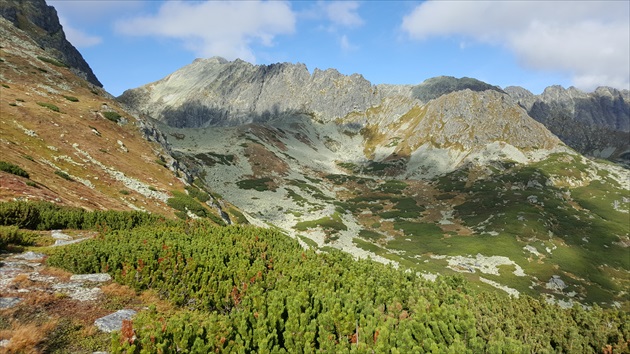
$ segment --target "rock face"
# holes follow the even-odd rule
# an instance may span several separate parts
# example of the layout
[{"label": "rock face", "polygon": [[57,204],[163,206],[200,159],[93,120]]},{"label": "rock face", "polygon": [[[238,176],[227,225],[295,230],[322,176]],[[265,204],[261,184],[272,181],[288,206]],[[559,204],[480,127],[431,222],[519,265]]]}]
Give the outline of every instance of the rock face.
[{"label": "rock face", "polygon": [[255,122],[264,122],[275,116],[286,113],[308,113],[321,120],[333,120],[354,111],[363,111],[379,102],[378,90],[360,75],[356,74],[346,76],[333,69],[323,71],[316,68],[311,75],[304,64],[294,64],[284,63],[256,66],[240,60],[229,62],[222,58],[215,57],[208,59],[199,59],[159,81],[123,93],[118,99],[143,113],[162,121],[173,127],[204,127],[214,125],[230,126]]},{"label": "rock face", "polygon": [[36,42],[53,58],[69,66],[77,74],[98,87],[102,87],[102,85],[95,75],[90,67],[79,52],[66,38],[55,9],[51,6],[48,6],[44,0],[2,0],[0,3],[0,16],[12,22],[14,26],[28,33],[31,38]]},{"label": "rock face", "polygon": [[486,83],[476,79],[464,77],[465,78],[458,78],[446,76],[437,77],[428,79],[419,85],[413,87],[412,92],[413,96],[421,101],[426,102],[452,92],[461,91],[467,89],[477,92],[482,92],[488,90],[492,90],[502,93],[506,93],[498,87],[490,85]]},{"label": "rock face", "polygon": [[540,95],[535,95],[527,90],[520,87],[508,87],[504,90],[526,110],[530,116],[542,123],[568,145],[581,153],[606,158],[615,158],[619,157],[628,159],[630,154],[630,93],[627,89],[621,91],[607,87],[601,87],[590,93],[583,92],[573,87],[566,89],[559,86],[550,86]]}]

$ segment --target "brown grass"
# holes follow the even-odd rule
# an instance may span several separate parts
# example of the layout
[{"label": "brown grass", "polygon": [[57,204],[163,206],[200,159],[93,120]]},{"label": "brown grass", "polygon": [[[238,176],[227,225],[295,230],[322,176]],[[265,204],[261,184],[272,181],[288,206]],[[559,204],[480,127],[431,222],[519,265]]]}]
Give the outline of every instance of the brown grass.
[{"label": "brown grass", "polygon": [[19,274],[12,280],[11,285],[14,288],[27,288],[33,285],[33,282],[29,279],[29,275],[27,274],[21,273],[23,274]]},{"label": "brown grass", "polygon": [[10,339],[8,346],[4,348],[8,353],[19,353],[32,354],[45,353],[45,349],[43,347],[48,335],[55,327],[57,323],[56,319],[40,325],[33,324],[19,325],[15,328],[11,330],[0,331],[0,338],[6,339]]},{"label": "brown grass", "polygon": [[115,297],[129,298],[130,299],[134,298],[136,295],[135,291],[129,287],[125,285],[121,285],[117,283],[112,283],[102,287],[101,289],[105,295]]},{"label": "brown grass", "polygon": [[46,267],[39,272],[41,275],[54,277],[59,279],[63,281],[69,281],[70,277],[71,277],[72,273],[69,272],[59,268],[51,267]]}]

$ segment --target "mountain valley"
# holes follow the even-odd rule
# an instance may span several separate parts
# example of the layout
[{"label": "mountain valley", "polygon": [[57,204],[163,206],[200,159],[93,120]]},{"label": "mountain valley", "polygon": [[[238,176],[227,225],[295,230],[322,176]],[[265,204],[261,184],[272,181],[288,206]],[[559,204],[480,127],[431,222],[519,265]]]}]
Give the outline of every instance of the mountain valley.
[{"label": "mountain valley", "polygon": [[[472,352],[625,351],[630,344],[627,318],[630,304],[630,92],[603,86],[591,93],[551,85],[539,96],[517,86],[502,88],[471,78],[435,77],[417,85],[374,85],[359,74],[344,75],[333,69],[311,71],[303,64],[258,65],[215,57],[197,60],[165,77],[114,97],[105,91],[81,54],[66,40],[55,11],[42,0],[10,1],[0,4],[0,146],[0,347],[11,352],[135,352],[330,351]],[[113,334],[98,332],[91,323],[108,312],[133,308],[139,316],[121,321]],[[67,271],[78,274],[108,273],[107,280],[75,284]],[[41,328],[41,338],[30,342],[18,340],[25,328]],[[86,300],[73,295],[75,285],[95,295]],[[74,306],[85,309],[78,320],[63,312]],[[554,331],[556,318],[563,318],[562,330]],[[486,320],[499,312],[496,323]]]}]

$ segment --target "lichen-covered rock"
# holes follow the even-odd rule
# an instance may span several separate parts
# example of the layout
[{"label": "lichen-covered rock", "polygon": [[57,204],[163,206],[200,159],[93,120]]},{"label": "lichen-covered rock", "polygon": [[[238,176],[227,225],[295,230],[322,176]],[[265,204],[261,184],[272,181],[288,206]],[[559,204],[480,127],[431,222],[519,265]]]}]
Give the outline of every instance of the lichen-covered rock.
[{"label": "lichen-covered rock", "polygon": [[136,311],[129,309],[124,309],[103,317],[95,320],[94,325],[100,330],[104,332],[111,332],[119,330],[122,328],[122,321],[131,319],[136,315]]}]

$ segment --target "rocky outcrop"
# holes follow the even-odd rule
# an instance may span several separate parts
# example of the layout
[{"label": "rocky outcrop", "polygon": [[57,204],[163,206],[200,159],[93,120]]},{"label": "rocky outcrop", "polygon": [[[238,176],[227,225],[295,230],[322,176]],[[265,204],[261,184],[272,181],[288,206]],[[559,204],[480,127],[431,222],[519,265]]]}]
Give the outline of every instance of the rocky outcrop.
[{"label": "rocky outcrop", "polygon": [[422,83],[412,88],[412,93],[413,97],[418,99],[425,103],[446,94],[467,89],[472,91],[479,92],[489,90],[506,93],[498,87],[494,86],[473,78],[464,77],[462,78],[458,78],[447,76],[441,76],[428,79]]},{"label": "rocky outcrop", "polygon": [[425,117],[415,129],[415,134],[411,137],[425,141],[431,141],[436,147],[448,147],[457,146],[464,150],[469,150],[478,148],[494,142],[505,142],[520,149],[551,149],[561,142],[541,124],[531,119],[523,109],[517,105],[504,94],[491,90],[476,92],[467,89],[463,91],[457,91],[442,96],[428,104]]},{"label": "rocky outcrop", "polygon": [[319,120],[328,121],[343,117],[352,111],[363,111],[372,106],[379,103],[381,98],[375,86],[358,74],[346,76],[333,69],[323,70],[315,69],[311,75],[304,64],[294,64],[284,63],[256,66],[241,60],[229,62],[222,58],[216,57],[208,59],[199,59],[159,81],[134,89],[125,91],[118,99],[141,112],[175,127],[202,127],[216,125],[236,125],[257,122],[265,122],[274,117],[288,113],[306,113]]},{"label": "rocky outcrop", "polygon": [[102,88],[102,85],[95,75],[90,67],[76,48],[67,40],[56,11],[52,6],[48,6],[44,0],[2,0],[0,3],[0,16],[10,21],[16,27],[24,31],[51,57],[63,63],[69,67],[77,74],[91,83]]},{"label": "rocky outcrop", "polygon": [[572,87],[565,89],[560,86],[550,86],[540,95],[535,95],[527,90],[520,87],[508,87],[504,90],[528,112],[530,116],[542,123],[568,145],[581,153],[606,158],[613,158],[622,157],[630,151],[630,93],[627,89],[621,91],[607,87],[601,87],[589,94]]}]

